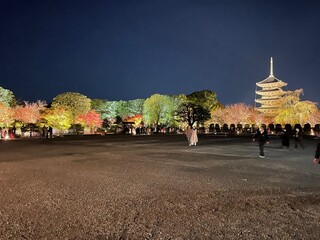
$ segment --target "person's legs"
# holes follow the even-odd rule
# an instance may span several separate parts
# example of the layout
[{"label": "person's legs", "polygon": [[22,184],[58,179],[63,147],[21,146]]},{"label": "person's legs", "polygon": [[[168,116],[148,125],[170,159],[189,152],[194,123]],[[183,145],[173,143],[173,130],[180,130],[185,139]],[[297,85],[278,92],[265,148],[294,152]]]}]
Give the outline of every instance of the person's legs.
[{"label": "person's legs", "polygon": [[303,150],[304,148],[304,147],[301,141],[299,139],[299,145],[300,145]]},{"label": "person's legs", "polygon": [[259,146],[260,154],[259,154],[261,158],[264,158],[265,157],[264,152],[264,143],[259,143]]}]

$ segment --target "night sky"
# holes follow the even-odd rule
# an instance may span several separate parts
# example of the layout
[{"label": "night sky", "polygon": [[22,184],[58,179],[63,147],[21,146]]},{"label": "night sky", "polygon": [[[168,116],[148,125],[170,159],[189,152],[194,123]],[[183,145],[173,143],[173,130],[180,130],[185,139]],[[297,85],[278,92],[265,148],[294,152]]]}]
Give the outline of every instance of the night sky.
[{"label": "night sky", "polygon": [[189,94],[193,92],[207,89],[217,93],[218,99],[222,104],[241,102],[253,105],[255,96],[255,83],[269,76],[270,57],[274,57],[274,76],[288,83],[287,90],[304,89],[303,100],[319,101],[320,63],[320,1],[298,0],[254,0],[250,1],[214,0],[88,0],[0,0],[0,86],[11,90],[19,100],[35,101],[42,100],[49,102],[58,94],[69,91],[82,93],[88,97],[119,101],[150,97],[154,93],[173,95],[182,93]]}]

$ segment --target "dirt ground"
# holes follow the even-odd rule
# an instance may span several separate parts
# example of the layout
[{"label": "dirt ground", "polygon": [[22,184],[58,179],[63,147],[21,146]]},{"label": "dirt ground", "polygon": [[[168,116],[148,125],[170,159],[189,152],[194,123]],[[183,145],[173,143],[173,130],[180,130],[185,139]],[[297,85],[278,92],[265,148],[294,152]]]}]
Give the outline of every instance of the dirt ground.
[{"label": "dirt ground", "polygon": [[21,139],[0,142],[0,239],[320,239],[320,165],[312,164],[316,140],[304,139],[305,149],[280,149],[280,139],[274,138],[266,148],[266,159],[259,159],[258,154],[258,146],[247,137],[227,138],[207,135],[199,137],[198,146],[188,147],[184,135],[118,136],[106,136],[68,137],[52,139]]}]

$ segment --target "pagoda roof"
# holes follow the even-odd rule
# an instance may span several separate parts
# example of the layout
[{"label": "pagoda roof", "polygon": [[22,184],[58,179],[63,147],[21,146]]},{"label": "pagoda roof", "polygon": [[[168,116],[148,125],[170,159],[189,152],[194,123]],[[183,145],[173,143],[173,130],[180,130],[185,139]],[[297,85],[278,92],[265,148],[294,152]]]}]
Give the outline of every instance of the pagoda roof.
[{"label": "pagoda roof", "polygon": [[270,72],[269,76],[265,79],[255,84],[258,86],[263,88],[265,87],[269,88],[276,87],[282,87],[287,85],[288,84],[284,82],[274,76],[273,69],[273,60],[271,56],[270,63]]},{"label": "pagoda roof", "polygon": [[279,88],[276,89],[268,90],[264,90],[256,91],[256,94],[264,96],[280,96],[284,94],[286,92]]},{"label": "pagoda roof", "polygon": [[282,87],[287,86],[287,83],[284,82],[272,75],[271,75],[265,79],[261,81],[256,83],[257,86],[264,88],[267,87],[265,88],[278,87]]},{"label": "pagoda roof", "polygon": [[278,109],[274,108],[256,108],[256,110],[259,110],[257,111],[262,112],[267,115],[272,115],[270,116],[275,115],[276,115],[278,111]]},{"label": "pagoda roof", "polygon": [[255,102],[263,104],[270,103],[278,103],[278,102],[280,98],[265,98],[267,99],[263,98],[259,98],[261,99],[256,99]]}]

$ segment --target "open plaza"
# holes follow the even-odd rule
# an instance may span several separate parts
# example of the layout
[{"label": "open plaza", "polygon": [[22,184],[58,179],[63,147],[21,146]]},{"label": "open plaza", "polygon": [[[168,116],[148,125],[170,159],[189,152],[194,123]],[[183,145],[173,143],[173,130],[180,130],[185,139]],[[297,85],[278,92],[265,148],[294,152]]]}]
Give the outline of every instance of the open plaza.
[{"label": "open plaza", "polygon": [[121,135],[64,137],[49,139],[34,138],[0,141],[0,206],[0,239],[318,239],[320,235],[320,166],[313,163],[316,141],[311,137],[304,137],[303,142],[305,149],[299,148],[295,151],[292,142],[289,149],[281,148],[281,141],[279,137],[271,137],[270,142],[265,148],[266,159],[260,159],[258,145],[248,136],[225,137],[212,134],[200,135],[197,146],[188,146],[185,134],[169,135],[156,134],[139,136]]}]

